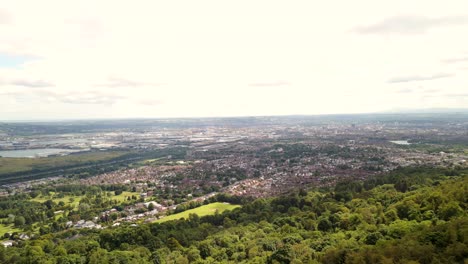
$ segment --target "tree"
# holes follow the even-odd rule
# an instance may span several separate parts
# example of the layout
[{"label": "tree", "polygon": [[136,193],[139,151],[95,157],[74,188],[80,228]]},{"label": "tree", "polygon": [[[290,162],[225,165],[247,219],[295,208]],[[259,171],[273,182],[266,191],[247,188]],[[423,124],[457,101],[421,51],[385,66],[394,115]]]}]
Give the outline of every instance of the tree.
[{"label": "tree", "polygon": [[151,260],[153,264],[160,264],[164,263],[161,256],[160,257],[160,253],[156,251],[154,251],[151,255],[150,260]]},{"label": "tree", "polygon": [[117,220],[118,216],[118,214],[116,213],[112,213],[111,212],[110,217],[113,221]]},{"label": "tree", "polygon": [[16,217],[15,218],[14,223],[15,227],[22,227],[24,226],[26,221],[24,217],[22,216],[18,216]]},{"label": "tree", "polygon": [[79,207],[79,211],[82,212],[88,211],[91,207],[89,204],[85,203],[80,203]]},{"label": "tree", "polygon": [[63,246],[60,245],[58,246],[54,249],[53,254],[56,256],[65,256],[67,255],[67,251],[66,250]]},{"label": "tree", "polygon": [[447,204],[443,206],[440,208],[440,212],[439,214],[441,218],[445,220],[449,220],[450,218],[455,217],[459,215],[463,214],[463,210],[456,201],[452,201]]},{"label": "tree", "polygon": [[99,248],[95,252],[91,253],[89,260],[89,264],[105,264],[109,263],[107,250]]},{"label": "tree", "polygon": [[318,226],[317,226],[320,231],[324,231],[325,232],[331,230],[333,226],[331,222],[327,219],[325,218],[323,218],[319,220]]},{"label": "tree", "polygon": [[168,238],[167,243],[167,247],[172,250],[176,250],[182,248],[182,247],[179,242],[178,240],[173,237],[169,237],[171,238]]},{"label": "tree", "polygon": [[200,256],[204,259],[205,259],[210,256],[211,256],[211,247],[209,242],[205,240],[206,241],[201,242],[198,248],[200,252]]},{"label": "tree", "polygon": [[5,248],[2,246],[0,246],[0,263],[6,263],[6,257]]},{"label": "tree", "polygon": [[25,248],[26,254],[28,261],[28,263],[45,263],[43,262],[44,260],[45,254],[40,246],[26,246]]},{"label": "tree", "polygon": [[200,259],[200,252],[196,247],[192,246],[192,248],[191,246],[187,252],[187,257],[190,262],[194,262]]},{"label": "tree", "polygon": [[379,239],[381,239],[383,237],[381,233],[377,232],[372,232],[374,233],[371,233],[366,236],[365,243],[369,245],[375,245]]},{"label": "tree", "polygon": [[292,258],[291,255],[291,251],[289,247],[284,247],[286,248],[282,248],[274,252],[268,259],[267,263],[269,264],[273,264],[277,263],[286,264],[291,263]]}]

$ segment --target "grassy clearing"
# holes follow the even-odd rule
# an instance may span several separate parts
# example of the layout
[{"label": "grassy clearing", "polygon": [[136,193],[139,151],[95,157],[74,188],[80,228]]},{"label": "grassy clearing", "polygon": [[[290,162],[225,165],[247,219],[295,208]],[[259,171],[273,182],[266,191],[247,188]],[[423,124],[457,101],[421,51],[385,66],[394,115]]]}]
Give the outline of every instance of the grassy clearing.
[{"label": "grassy clearing", "polygon": [[112,200],[116,200],[121,203],[122,202],[126,201],[128,197],[132,197],[130,196],[134,195],[138,198],[140,198],[140,193],[136,192],[131,192],[125,191],[118,195],[114,195],[114,192],[109,192],[113,195],[109,197]]},{"label": "grassy clearing", "polygon": [[0,224],[0,239],[2,239],[4,234],[6,233],[21,232],[21,229],[15,228],[13,225],[13,224],[8,225]]},{"label": "grassy clearing", "polygon": [[31,201],[40,202],[38,203],[43,203],[48,200],[51,200],[58,204],[60,201],[64,202],[66,206],[71,205],[75,208],[77,208],[83,196],[79,196],[65,195],[66,196],[60,198],[56,197],[54,193],[50,193],[52,194],[49,196],[42,196],[42,195],[31,199]]},{"label": "grassy clearing", "polygon": [[104,152],[94,152],[78,154],[73,154],[65,156],[54,157],[32,158],[14,158],[0,157],[0,174],[12,173],[16,172],[27,171],[40,168],[50,168],[66,166],[71,165],[77,165],[89,162],[98,161],[103,161],[118,157],[128,153],[123,151],[108,151]]},{"label": "grassy clearing", "polygon": [[213,203],[206,205],[205,205],[179,213],[167,216],[161,219],[154,221],[160,223],[168,221],[175,220],[182,218],[188,219],[189,214],[196,214],[201,217],[202,216],[215,214],[215,213],[217,209],[219,213],[221,213],[226,210],[232,210],[236,208],[240,207],[240,205],[232,205],[232,204],[216,202],[217,203]]},{"label": "grassy clearing", "polygon": [[[51,200],[58,204],[60,201],[64,202],[66,206],[71,205],[76,209],[78,206],[80,202],[84,197],[85,196],[81,196],[65,195],[64,197],[58,198],[56,194],[52,192],[51,191],[51,195],[47,196],[42,196],[42,195],[31,199],[31,201],[40,202],[38,203],[43,203],[48,200]],[[138,198],[140,197],[140,193],[136,192],[131,192],[125,191],[118,195],[114,195],[114,192],[107,192],[107,199],[119,201],[117,202],[121,203],[127,200],[127,198],[132,196],[133,195],[137,196]]]},{"label": "grassy clearing", "polygon": [[132,164],[132,167],[138,167],[143,166],[154,165],[161,164],[161,162],[167,160],[167,158],[165,157],[162,157],[158,158],[149,159],[138,161]]},{"label": "grassy clearing", "polygon": [[60,219],[61,218],[65,218],[65,214],[63,213],[58,213],[60,214],[55,214],[54,218],[56,221]]},{"label": "grassy clearing", "polygon": [[160,160],[167,159],[164,157],[160,157],[162,158],[148,159],[143,161],[143,163],[148,164],[148,163],[152,163]]}]

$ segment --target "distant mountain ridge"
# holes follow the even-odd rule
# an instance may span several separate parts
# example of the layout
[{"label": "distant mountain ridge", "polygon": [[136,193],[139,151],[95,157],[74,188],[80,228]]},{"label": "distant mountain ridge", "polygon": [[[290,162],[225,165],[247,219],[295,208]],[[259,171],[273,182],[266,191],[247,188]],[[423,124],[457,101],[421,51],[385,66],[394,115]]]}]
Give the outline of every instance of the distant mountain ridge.
[{"label": "distant mountain ridge", "polygon": [[418,109],[400,108],[396,108],[398,109],[386,110],[388,111],[377,112],[380,114],[384,113],[401,114],[415,114],[419,113],[423,114],[432,113],[468,113],[468,108],[428,108]]}]

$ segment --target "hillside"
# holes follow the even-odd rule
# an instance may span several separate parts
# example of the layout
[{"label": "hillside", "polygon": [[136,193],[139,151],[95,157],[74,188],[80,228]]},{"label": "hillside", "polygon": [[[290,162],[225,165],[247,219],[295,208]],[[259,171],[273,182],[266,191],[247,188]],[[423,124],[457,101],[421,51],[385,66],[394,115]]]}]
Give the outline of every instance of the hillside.
[{"label": "hillside", "polygon": [[[332,189],[307,191],[300,190],[287,195],[269,199],[259,199],[244,203],[242,207],[219,214],[202,217],[190,213],[188,220],[179,220],[133,226],[123,226],[96,231],[73,230],[37,238],[7,249],[0,248],[0,262],[5,263],[463,263],[468,257],[468,219],[467,214],[468,182],[468,171],[464,169],[445,170],[421,168],[409,168],[362,182],[342,182]],[[233,197],[223,196],[217,200],[232,201]]]}]

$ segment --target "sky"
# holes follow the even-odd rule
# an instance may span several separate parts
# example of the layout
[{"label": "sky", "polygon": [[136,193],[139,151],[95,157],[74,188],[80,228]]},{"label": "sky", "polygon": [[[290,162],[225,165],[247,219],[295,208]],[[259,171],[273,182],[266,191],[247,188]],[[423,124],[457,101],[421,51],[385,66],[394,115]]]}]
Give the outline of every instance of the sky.
[{"label": "sky", "polygon": [[468,102],[468,0],[412,0],[300,1],[250,0],[126,1],[0,0],[0,120],[82,119],[93,118],[246,116],[362,113],[434,108],[467,108]]}]

